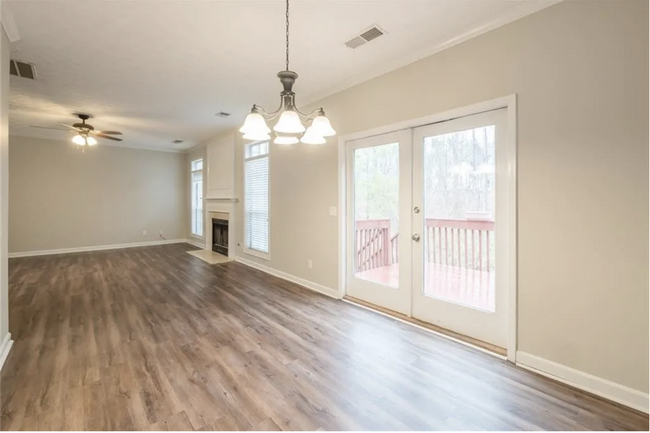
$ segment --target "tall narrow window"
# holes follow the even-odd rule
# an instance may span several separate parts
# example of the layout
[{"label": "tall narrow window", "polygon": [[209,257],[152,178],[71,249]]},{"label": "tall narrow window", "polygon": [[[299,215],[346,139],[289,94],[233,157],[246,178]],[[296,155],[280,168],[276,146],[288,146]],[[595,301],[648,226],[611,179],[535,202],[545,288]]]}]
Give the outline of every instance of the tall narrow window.
[{"label": "tall narrow window", "polygon": [[244,205],[245,219],[244,223],[245,229],[245,245],[249,253],[267,258],[269,251],[269,142],[264,142],[250,144],[245,147],[244,164],[244,186],[245,190]]},{"label": "tall narrow window", "polygon": [[191,161],[191,232],[193,236],[203,237],[203,159],[198,159]]}]

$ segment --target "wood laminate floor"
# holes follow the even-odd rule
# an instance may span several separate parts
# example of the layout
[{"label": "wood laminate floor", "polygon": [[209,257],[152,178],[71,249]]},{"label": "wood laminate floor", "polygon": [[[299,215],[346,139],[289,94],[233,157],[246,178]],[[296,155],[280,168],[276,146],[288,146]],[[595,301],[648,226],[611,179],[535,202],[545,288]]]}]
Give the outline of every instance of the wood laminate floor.
[{"label": "wood laminate floor", "polygon": [[395,429],[551,429],[648,429],[648,416],[618,406],[525,371],[496,358],[375,313],[318,294],[234,262],[212,266],[186,253],[188,245],[181,244],[10,260],[10,329],[16,341],[1,375],[2,429],[229,429],[284,430]]}]

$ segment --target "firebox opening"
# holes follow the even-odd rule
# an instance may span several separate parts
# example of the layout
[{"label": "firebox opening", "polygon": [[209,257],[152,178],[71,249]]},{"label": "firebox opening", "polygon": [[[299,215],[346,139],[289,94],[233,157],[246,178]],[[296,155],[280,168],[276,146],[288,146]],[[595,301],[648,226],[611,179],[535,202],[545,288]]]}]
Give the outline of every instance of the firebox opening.
[{"label": "firebox opening", "polygon": [[213,230],[212,231],[212,251],[228,256],[228,220],[219,219],[213,218],[212,221]]}]

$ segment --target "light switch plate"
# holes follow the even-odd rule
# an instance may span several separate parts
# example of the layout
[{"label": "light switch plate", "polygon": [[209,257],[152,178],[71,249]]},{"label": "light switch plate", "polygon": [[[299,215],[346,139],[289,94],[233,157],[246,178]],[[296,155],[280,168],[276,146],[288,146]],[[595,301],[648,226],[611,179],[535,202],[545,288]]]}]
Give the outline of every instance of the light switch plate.
[{"label": "light switch plate", "polygon": [[329,209],[329,215],[332,216],[337,216],[337,207],[335,206],[330,206]]}]

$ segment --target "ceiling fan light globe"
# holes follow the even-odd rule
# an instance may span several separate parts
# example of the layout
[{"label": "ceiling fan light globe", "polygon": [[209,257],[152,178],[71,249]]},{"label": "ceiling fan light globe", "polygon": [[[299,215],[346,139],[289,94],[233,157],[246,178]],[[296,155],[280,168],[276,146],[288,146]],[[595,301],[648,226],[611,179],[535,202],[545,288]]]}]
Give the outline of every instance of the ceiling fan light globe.
[{"label": "ceiling fan light globe", "polygon": [[253,112],[253,113],[248,114],[243,125],[238,131],[244,134],[248,134],[250,133],[259,135],[260,134],[268,134],[272,131],[267,125],[265,120],[261,114]]},{"label": "ceiling fan light globe", "polygon": [[300,119],[299,115],[295,111],[291,110],[285,110],[281,115],[277,123],[273,129],[277,132],[285,134],[299,134],[304,132],[305,128]]},{"label": "ceiling fan light globe", "polygon": [[257,141],[261,141],[270,140],[271,137],[270,137],[269,133],[265,132],[248,132],[243,135],[244,139],[248,140]]},{"label": "ceiling fan light globe", "polygon": [[326,143],[326,139],[311,125],[307,130],[303,136],[300,141],[305,144],[310,144],[317,145]]},{"label": "ceiling fan light globe", "polygon": [[325,137],[333,136],[337,133],[332,127],[330,121],[327,117],[323,115],[318,115],[313,121],[311,126],[316,134]]},{"label": "ceiling fan light globe", "polygon": [[97,140],[91,136],[88,136],[86,139],[87,144],[90,146],[93,146],[98,144]]},{"label": "ceiling fan light globe", "polygon": [[283,136],[277,135],[273,142],[276,144],[283,145],[290,145],[295,144],[299,142],[299,138],[292,136]]},{"label": "ceiling fan light globe", "polygon": [[82,146],[86,144],[86,141],[82,135],[78,134],[72,138],[72,141],[74,144]]}]

